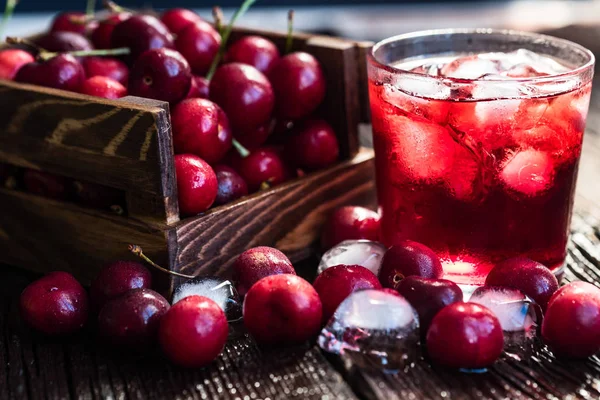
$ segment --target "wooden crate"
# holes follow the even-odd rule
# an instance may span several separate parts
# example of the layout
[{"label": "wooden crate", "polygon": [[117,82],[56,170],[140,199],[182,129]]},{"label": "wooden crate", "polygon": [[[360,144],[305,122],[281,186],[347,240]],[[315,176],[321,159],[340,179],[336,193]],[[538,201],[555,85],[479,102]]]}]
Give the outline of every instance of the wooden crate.
[{"label": "wooden crate", "polygon": [[[227,275],[229,262],[245,249],[258,245],[269,245],[282,249],[293,261],[306,257],[312,250],[327,212],[334,207],[350,203],[365,204],[371,202],[374,185],[372,151],[358,147],[358,124],[369,119],[364,55],[369,44],[328,37],[296,34],[293,48],[313,53],[322,63],[327,79],[327,96],[318,112],[331,123],[338,135],[342,161],[332,167],[212,209],[201,215],[180,220],[178,206],[168,103],[134,97],[111,101],[63,91],[0,80],[0,162],[20,167],[37,169],[122,190],[126,195],[127,216],[119,216],[69,203],[52,200],[16,190],[0,189],[0,261],[40,271],[68,270],[87,283],[106,262],[131,257],[126,246],[131,243],[140,245],[149,256],[172,270],[191,274]],[[266,36],[283,48],[285,34],[237,28],[232,39],[251,33]],[[175,281],[166,278],[166,282],[171,288]]]}]

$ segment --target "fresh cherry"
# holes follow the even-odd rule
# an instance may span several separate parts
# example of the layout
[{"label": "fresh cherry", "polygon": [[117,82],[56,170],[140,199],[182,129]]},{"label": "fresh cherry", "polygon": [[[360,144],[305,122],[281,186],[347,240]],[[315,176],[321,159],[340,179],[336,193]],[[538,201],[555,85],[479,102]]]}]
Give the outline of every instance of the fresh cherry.
[{"label": "fresh cherry", "polygon": [[37,195],[57,200],[66,200],[69,196],[69,184],[66,178],[46,172],[29,169],[26,169],[23,175],[23,183],[26,190],[31,193]]},{"label": "fresh cherry", "polygon": [[85,73],[81,64],[72,56],[68,54],[61,54],[47,61],[35,62],[29,63],[22,66],[17,73],[14,79],[18,82],[26,83],[53,88],[79,92],[82,85],[85,79]]},{"label": "fresh cherry", "polygon": [[280,57],[279,51],[273,42],[261,36],[245,36],[234,43],[230,46],[225,56],[225,62],[236,62],[251,65],[267,76]]},{"label": "fresh cherry", "polygon": [[585,358],[596,354],[600,349],[600,289],[594,285],[586,282],[577,281],[567,284],[556,291],[549,301],[542,326],[542,336],[544,341],[557,356],[569,358]]},{"label": "fresh cherry", "polygon": [[229,329],[224,311],[211,299],[201,296],[194,295],[187,297],[173,305],[161,321],[159,331],[159,340],[164,353],[172,362],[183,367],[196,368],[202,367],[210,363],[221,353],[227,340]]},{"label": "fresh cherry", "polygon": [[325,95],[325,78],[320,64],[312,55],[302,52],[295,52],[287,55],[281,58],[274,66],[269,75],[277,101],[276,105],[278,116],[286,118],[296,119],[305,117],[313,113],[322,102]]},{"label": "fresh cherry", "polygon": [[35,60],[33,56],[30,53],[20,49],[7,49],[0,51],[0,79],[11,80],[14,78],[18,71],[23,65],[34,62]]},{"label": "fresh cherry", "polygon": [[549,300],[559,286],[557,279],[551,271],[543,265],[530,259],[522,257],[516,257],[501,262],[494,266],[487,276],[485,283],[486,286],[501,286],[513,288],[519,290],[532,299],[545,311]]},{"label": "fresh cherry", "polygon": [[234,163],[234,167],[241,175],[248,185],[250,191],[256,191],[264,185],[270,187],[275,186],[285,181],[289,176],[288,170],[281,156],[276,150],[267,147],[263,148],[259,148],[251,152],[247,157],[241,158],[235,158]]},{"label": "fresh cherry", "polygon": [[117,24],[114,28],[111,37],[111,48],[129,48],[131,52],[129,59],[133,61],[137,59],[141,54],[151,49],[158,49],[163,48],[174,49],[174,42],[171,34],[165,25],[155,17],[148,15],[135,15]]},{"label": "fresh cherry", "polygon": [[415,309],[419,315],[419,319],[421,331],[425,334],[429,327],[433,318],[440,310],[449,305],[463,300],[463,292],[457,284],[451,281],[442,279],[431,279],[418,276],[409,276],[399,282],[396,289],[398,293],[404,297]]},{"label": "fresh cherry", "polygon": [[161,16],[161,21],[173,34],[178,35],[183,29],[192,24],[203,20],[199,15],[192,11],[187,9],[179,8],[175,8],[164,11]]},{"label": "fresh cherry", "polygon": [[191,216],[206,211],[213,203],[217,195],[218,187],[216,176],[210,165],[200,158],[194,155],[188,154],[183,154],[174,156],[177,180],[179,207],[181,214]]},{"label": "fresh cherry", "polygon": [[85,35],[88,29],[89,24],[86,20],[86,14],[81,12],[65,12],[63,13],[58,13],[53,20],[50,28],[50,32],[64,31],[69,32],[74,32],[83,35]]},{"label": "fresh cherry", "polygon": [[169,302],[160,294],[147,288],[139,288],[127,292],[108,301],[102,308],[98,317],[98,329],[101,336],[111,344],[130,349],[143,350],[150,346],[156,339],[161,320],[170,308]]},{"label": "fresh cherry", "polygon": [[390,247],[384,255],[379,273],[379,279],[384,287],[395,288],[405,278],[409,276],[416,276],[433,279],[440,279],[443,275],[443,269],[439,258],[433,250],[422,244],[410,241],[403,241]]},{"label": "fresh cherry", "polygon": [[337,161],[339,156],[339,145],[333,128],[325,121],[320,119],[314,119],[303,122],[294,135],[291,135],[286,144],[286,153],[296,166],[309,170],[313,170],[325,168],[331,165]]},{"label": "fresh cherry", "polygon": [[357,206],[347,206],[338,208],[331,213],[324,225],[321,238],[321,247],[326,250],[346,240],[356,240],[363,239],[377,241],[379,237],[380,221],[380,216],[375,212],[366,208]]},{"label": "fresh cherry", "polygon": [[195,75],[205,75],[209,70],[213,61],[219,50],[221,42],[221,38],[217,31],[209,24],[204,21],[199,21],[189,25],[179,32],[175,44],[177,49],[188,61]]},{"label": "fresh cherry", "polygon": [[171,116],[173,135],[173,143],[175,152],[179,154],[194,154],[200,157],[210,164],[218,163],[232,147],[232,136],[227,117],[221,108],[210,100],[204,99],[186,99],[174,107]]},{"label": "fresh cherry", "polygon": [[318,293],[307,281],[295,275],[287,274],[266,276],[252,286],[246,295],[243,305],[243,311],[244,323],[249,332],[259,343],[274,343],[278,344],[303,342],[314,337],[320,330],[322,318],[322,305]]},{"label": "fresh cherry", "polygon": [[112,33],[116,25],[122,22],[131,17],[131,14],[127,12],[120,12],[111,14],[105,19],[99,22],[97,28],[92,32],[91,36],[91,40],[95,48],[100,49],[107,49],[111,48],[111,39]]},{"label": "fresh cherry", "polygon": [[27,324],[33,328],[47,334],[65,334],[77,331],[85,325],[88,315],[88,301],[87,294],[82,286],[71,274],[59,271],[50,273],[28,285],[20,295],[20,308],[22,317]]},{"label": "fresh cherry", "polygon": [[40,37],[35,40],[36,45],[49,52],[59,52],[82,51],[92,50],[93,47],[90,41],[84,36],[80,34],[72,32],[62,32],[50,32]]},{"label": "fresh cherry", "polygon": [[428,354],[434,362],[448,367],[474,369],[487,367],[496,361],[502,352],[504,344],[504,336],[499,320],[488,308],[475,303],[468,303],[458,302],[445,307],[435,315],[428,330],[426,342]]},{"label": "fresh cherry", "polygon": [[266,76],[252,66],[239,63],[230,63],[222,66],[217,69],[210,83],[210,98],[222,107],[229,119],[234,131],[256,128],[269,122],[272,114],[275,100],[272,87]]},{"label": "fresh cherry", "polygon": [[232,265],[233,275],[233,279],[236,284],[236,289],[241,296],[244,296],[253,285],[264,277],[280,274],[289,274],[296,275],[293,265],[286,255],[277,249],[265,246],[259,246],[245,251],[236,258]]},{"label": "fresh cherry", "polygon": [[99,57],[83,57],[81,62],[84,68],[87,78],[98,76],[102,76],[107,77],[119,82],[124,86],[128,86],[129,70],[125,63],[115,58]]},{"label": "fresh cherry", "polygon": [[140,56],[134,64],[131,70],[129,80],[129,91],[131,95],[166,101],[173,104],[185,98],[190,88],[192,76],[189,65],[183,56],[175,50],[165,48],[148,50]]},{"label": "fresh cherry", "polygon": [[248,194],[248,188],[246,183],[240,175],[231,167],[224,165],[216,165],[213,169],[216,175],[218,183],[218,190],[214,205],[220,205],[229,203]]},{"label": "fresh cherry", "polygon": [[374,289],[381,289],[381,285],[377,278],[371,271],[364,267],[357,265],[338,265],[326,269],[320,274],[317,277],[313,284],[313,286],[319,295],[323,306],[323,319],[326,321],[331,318],[340,304],[352,293],[359,290]]},{"label": "fresh cherry", "polygon": [[95,76],[86,80],[82,85],[80,91],[83,94],[109,99],[117,99],[127,95],[127,89],[119,82],[107,77],[99,76]]},{"label": "fresh cherry", "polygon": [[193,75],[192,78],[190,89],[187,94],[186,98],[200,98],[209,99],[209,82],[206,78],[195,75]]},{"label": "fresh cherry", "polygon": [[107,301],[114,299],[133,289],[151,288],[152,284],[152,277],[150,272],[145,266],[138,262],[130,261],[116,261],[109,264],[103,268],[92,282],[90,289],[90,298],[92,305],[95,310],[100,310]]},{"label": "fresh cherry", "polygon": [[270,135],[273,128],[273,121],[271,120],[266,123],[258,127],[246,129],[238,129],[234,134],[235,139],[244,146],[247,150],[254,150],[256,149],[265,143]]}]

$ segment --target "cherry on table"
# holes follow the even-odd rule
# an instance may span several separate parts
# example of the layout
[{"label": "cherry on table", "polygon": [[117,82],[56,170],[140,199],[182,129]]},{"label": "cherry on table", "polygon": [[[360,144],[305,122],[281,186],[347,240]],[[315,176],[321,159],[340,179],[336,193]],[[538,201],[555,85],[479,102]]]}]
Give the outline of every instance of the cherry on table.
[{"label": "cherry on table", "polygon": [[330,214],[322,230],[321,243],[322,248],[326,250],[346,240],[355,240],[364,239],[374,241],[379,241],[380,217],[376,212],[360,206],[345,206],[336,209]]},{"label": "cherry on table", "polygon": [[173,108],[171,119],[173,131],[173,142],[175,153],[182,154],[195,154],[210,164],[218,163],[232,147],[232,136],[227,116],[218,105],[209,100],[196,98],[183,100]]},{"label": "cherry on table", "polygon": [[69,32],[74,32],[82,35],[86,34],[90,27],[90,22],[86,20],[86,14],[82,12],[69,11],[71,12],[67,12],[59,13],[53,20],[50,28],[50,32],[64,31]]},{"label": "cherry on table", "polygon": [[111,48],[120,48],[125,47],[130,49],[130,56],[128,57],[131,61],[135,61],[142,53],[152,49],[162,49],[160,48],[174,49],[174,42],[171,34],[165,25],[155,17],[148,15],[134,15],[115,26],[111,35]]},{"label": "cherry on table", "polygon": [[339,156],[339,144],[335,133],[331,125],[321,119],[312,119],[303,122],[298,128],[295,133],[290,136],[286,144],[286,153],[296,166],[309,170],[313,170],[325,168],[331,165],[337,161]]},{"label": "cherry on table", "polygon": [[239,173],[247,183],[250,191],[255,191],[261,188],[261,186],[266,184],[269,188],[281,183],[289,178],[289,171],[282,158],[279,152],[274,149],[267,147],[252,150],[246,158],[235,157],[233,166]]},{"label": "cherry on table", "polygon": [[192,76],[189,65],[183,56],[177,51],[166,48],[148,50],[141,55],[134,64],[130,72],[128,89],[131,95],[166,101],[173,104],[185,98],[190,88]]},{"label": "cherry on table", "polygon": [[261,36],[250,35],[242,38],[232,44],[225,55],[224,59],[226,63],[235,62],[246,64],[254,67],[264,74],[268,75],[276,62],[280,57],[279,51],[273,42]]},{"label": "cherry on table", "polygon": [[177,49],[188,61],[194,73],[198,75],[205,75],[209,70],[213,61],[219,50],[221,43],[221,38],[217,31],[208,23],[202,20],[189,25],[179,32],[175,44]]},{"label": "cherry on table", "polygon": [[216,175],[218,183],[218,190],[214,205],[220,205],[229,203],[248,194],[248,188],[246,183],[240,175],[232,168],[226,165],[217,165],[213,167],[213,169]]},{"label": "cherry on table", "polygon": [[90,57],[83,57],[81,62],[87,77],[90,78],[96,76],[102,76],[110,78],[119,82],[125,86],[128,84],[129,73],[129,69],[125,63],[115,58],[103,57],[96,57],[92,56]]},{"label": "cherry on table", "polygon": [[173,8],[167,10],[163,12],[160,18],[161,22],[174,34],[177,35],[185,28],[192,24],[203,20],[200,16],[191,10],[182,8]]},{"label": "cherry on table", "polygon": [[24,50],[18,49],[7,49],[0,51],[0,79],[11,80],[14,78],[18,71],[23,65],[34,62],[35,60],[32,54]]},{"label": "cherry on table", "polygon": [[138,262],[121,260],[110,263],[103,268],[92,282],[90,288],[90,298],[92,305],[95,310],[100,310],[106,302],[119,296],[131,290],[144,288],[150,289],[152,285],[152,277],[150,272],[145,266]]},{"label": "cherry on table", "polygon": [[84,81],[80,89],[80,93],[97,97],[109,99],[117,99],[127,95],[127,89],[119,82],[110,78],[102,76],[94,76]]},{"label": "cherry on table", "polygon": [[183,154],[174,156],[174,161],[176,172],[180,214],[189,216],[198,214],[207,210],[213,203],[217,195],[218,187],[216,176],[209,164],[197,156],[189,154]]},{"label": "cherry on table", "polygon": [[57,200],[66,200],[69,196],[69,182],[66,178],[47,172],[29,169],[26,169],[23,175],[23,183],[26,190],[31,193],[37,195]]},{"label": "cherry on table", "polygon": [[34,40],[36,45],[50,52],[88,51],[93,49],[91,42],[84,36],[80,34],[72,32],[50,32]]},{"label": "cherry on table", "polygon": [[193,75],[192,78],[190,88],[185,98],[198,98],[209,99],[209,81],[205,78],[197,75]]},{"label": "cherry on table", "polygon": [[111,14],[106,18],[98,23],[97,29],[94,29],[91,35],[91,40],[95,48],[100,49],[107,49],[111,48],[111,39],[112,33],[116,25],[122,22],[131,17],[132,14],[128,12],[120,12]]},{"label": "cherry on table", "polygon": [[423,244],[411,241],[403,241],[391,246],[384,255],[379,273],[379,278],[383,286],[395,289],[402,280],[410,276],[417,276],[432,279],[438,279],[442,277],[444,272],[439,258],[435,252]]},{"label": "cherry on table", "polygon": [[240,254],[235,260],[232,265],[233,277],[238,293],[243,297],[253,285],[264,277],[280,274],[296,274],[293,265],[287,256],[277,249],[265,246],[259,246],[247,250]]},{"label": "cherry on table", "polygon": [[59,271],[50,273],[28,285],[21,294],[19,303],[22,317],[30,327],[47,334],[65,334],[74,332],[83,327],[87,320],[88,314],[88,298],[84,288],[72,275],[66,272]]},{"label": "cherry on table", "polygon": [[14,79],[18,82],[26,83],[58,89],[61,89],[75,92],[79,92],[82,85],[85,79],[85,73],[81,64],[72,56],[68,54],[61,54],[47,61],[34,62],[23,65],[17,73]]}]

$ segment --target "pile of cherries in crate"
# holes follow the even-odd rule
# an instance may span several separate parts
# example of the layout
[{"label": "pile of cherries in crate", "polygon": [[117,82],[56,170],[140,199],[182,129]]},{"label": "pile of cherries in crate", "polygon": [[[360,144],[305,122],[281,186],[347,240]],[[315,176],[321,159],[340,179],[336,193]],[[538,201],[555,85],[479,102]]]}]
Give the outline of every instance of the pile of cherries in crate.
[{"label": "pile of cherries in crate", "polygon": [[[406,241],[384,249],[378,276],[369,269],[369,261],[363,262],[366,266],[329,263],[312,284],[297,276],[291,261],[275,248],[257,247],[244,251],[233,263],[233,283],[214,277],[192,278],[175,289],[171,306],[164,297],[152,290],[150,273],[141,263],[118,260],[102,270],[91,286],[89,295],[72,276],[64,272],[54,272],[30,284],[22,293],[20,303],[23,318],[30,326],[48,334],[66,334],[80,329],[92,314],[97,320],[97,327],[101,337],[114,346],[147,350],[157,339],[166,356],[176,364],[188,367],[206,366],[219,355],[227,341],[230,323],[242,319],[247,332],[259,343],[273,345],[301,343],[313,339],[321,332],[318,342],[331,324],[343,325],[345,302],[360,294],[376,295],[377,303],[399,301],[405,303],[420,325],[421,343],[431,362],[446,367],[476,369],[491,365],[500,357],[505,345],[501,318],[486,306],[473,301],[464,302],[462,290],[454,283],[443,279],[440,261],[432,250],[422,244]],[[503,290],[519,293],[518,298],[526,298],[540,309],[542,339],[558,357],[585,358],[600,350],[600,289],[590,283],[574,282],[561,287],[550,270],[534,261],[522,257],[499,262],[491,271],[484,286],[474,291]],[[336,210],[330,215],[322,234],[322,247],[339,246],[350,240],[373,244],[378,239],[379,215],[361,207],[348,206]],[[132,246],[131,250],[152,265],[159,267],[146,257],[138,246]],[[347,340],[353,336],[349,330],[340,334]],[[377,327],[359,327],[360,334]],[[356,325],[362,319],[354,314],[352,323]],[[399,319],[392,315],[383,315],[390,320]],[[356,263],[366,260],[356,258]]]},{"label": "pile of cherries in crate", "polygon": [[[227,27],[221,25],[218,11],[216,28],[189,9],[169,9],[158,16],[131,12],[109,2],[107,14],[90,15],[66,11],[55,18],[48,32],[32,40],[9,38],[8,42],[21,47],[0,50],[0,78],[112,99],[130,95],[165,101],[170,105],[180,212],[186,216],[204,212],[212,206],[230,202],[255,191],[273,186],[308,172],[328,167],[338,160],[339,146],[335,133],[330,124],[315,113],[325,98],[326,81],[321,64],[313,55],[303,52],[292,52],[291,18],[286,54],[282,54],[273,42],[262,36],[246,36],[228,45],[233,23],[256,0],[246,0]],[[47,173],[36,173],[42,175],[48,194],[52,195],[52,186],[59,186],[63,179]]]}]

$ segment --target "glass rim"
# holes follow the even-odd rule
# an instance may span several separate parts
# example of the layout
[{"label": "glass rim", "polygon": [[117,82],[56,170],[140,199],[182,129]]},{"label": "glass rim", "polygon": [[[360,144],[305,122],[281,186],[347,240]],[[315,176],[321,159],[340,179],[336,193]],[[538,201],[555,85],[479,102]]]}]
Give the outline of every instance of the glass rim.
[{"label": "glass rim", "polygon": [[[558,79],[577,76],[583,74],[594,66],[595,62],[595,56],[589,49],[577,43],[564,39],[548,35],[523,31],[507,29],[469,28],[450,28],[446,29],[438,29],[424,30],[407,33],[394,36],[384,39],[376,43],[368,53],[368,59],[375,67],[380,68],[392,73],[407,75],[416,77],[425,78],[437,81],[461,83],[486,82],[495,83],[499,82],[532,83],[534,84],[554,82]],[[434,76],[421,73],[413,72],[388,65],[379,61],[374,53],[386,45],[404,40],[437,35],[450,35],[454,34],[470,34],[487,35],[496,34],[510,36],[522,36],[534,39],[544,39],[555,43],[559,43],[577,49],[586,55],[589,59],[584,64],[564,72],[542,76],[534,77],[502,79],[495,78],[489,79],[473,78],[475,79]]]}]

